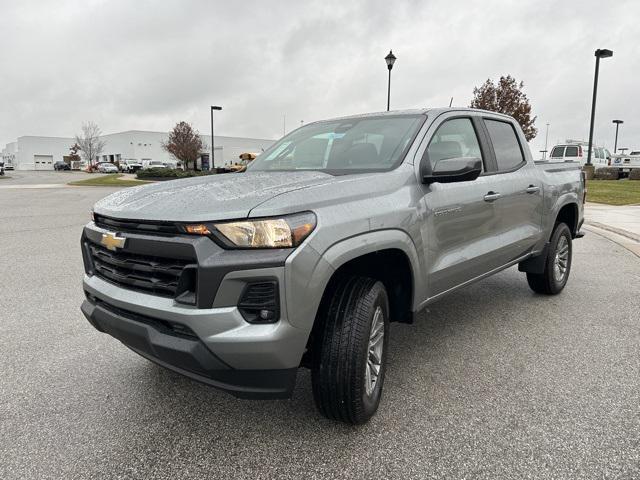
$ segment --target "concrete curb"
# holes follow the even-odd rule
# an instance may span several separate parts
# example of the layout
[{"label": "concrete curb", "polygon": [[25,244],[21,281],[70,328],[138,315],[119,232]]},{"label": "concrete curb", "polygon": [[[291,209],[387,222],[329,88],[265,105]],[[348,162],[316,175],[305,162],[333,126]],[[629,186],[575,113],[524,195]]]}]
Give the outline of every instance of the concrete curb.
[{"label": "concrete curb", "polygon": [[[635,255],[640,259],[640,241],[635,240],[635,235],[629,232],[611,227],[596,222],[584,223],[583,228],[590,232],[601,236],[626,249]],[[623,232],[625,234],[617,233],[619,232]]]},{"label": "concrete curb", "polygon": [[626,230],[614,227],[598,222],[590,222],[592,221],[586,223],[586,225],[591,225],[600,229],[609,231],[616,234],[630,239],[636,242],[640,243],[640,236]]}]

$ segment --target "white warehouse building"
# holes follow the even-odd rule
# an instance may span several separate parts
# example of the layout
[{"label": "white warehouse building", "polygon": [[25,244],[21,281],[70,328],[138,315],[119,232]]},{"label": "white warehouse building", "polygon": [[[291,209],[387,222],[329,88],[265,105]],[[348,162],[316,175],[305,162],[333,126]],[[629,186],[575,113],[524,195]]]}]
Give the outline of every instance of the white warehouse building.
[{"label": "white warehouse building", "polygon": [[[21,136],[14,142],[8,143],[0,153],[0,159],[8,166],[12,166],[18,170],[53,170],[54,163],[58,161],[68,161],[71,147],[75,144],[75,138],[67,137]],[[97,161],[115,162],[132,159],[143,162],[152,160],[175,164],[177,160],[162,148],[162,144],[168,137],[168,132],[159,132],[132,130],[118,133],[104,135],[100,138],[105,142],[105,146]],[[215,166],[219,167],[239,161],[239,155],[243,153],[259,153],[270,146],[275,140],[221,136],[215,135]],[[210,156],[211,148],[211,135],[201,135],[203,142],[208,148],[201,153],[206,157]]]}]

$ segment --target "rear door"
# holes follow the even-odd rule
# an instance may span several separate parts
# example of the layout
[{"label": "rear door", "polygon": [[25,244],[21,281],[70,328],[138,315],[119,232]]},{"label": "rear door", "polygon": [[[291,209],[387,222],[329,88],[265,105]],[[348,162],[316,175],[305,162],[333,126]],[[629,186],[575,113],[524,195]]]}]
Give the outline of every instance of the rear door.
[{"label": "rear door", "polygon": [[[494,160],[490,177],[492,178],[492,190],[498,197],[495,201],[500,219],[494,239],[500,250],[500,262],[504,264],[514,261],[529,252],[536,244],[542,233],[543,189],[538,171],[526,147],[526,141],[520,129],[507,119],[496,117],[484,117],[483,122]],[[566,149],[573,148],[567,145]]]},{"label": "rear door", "polygon": [[566,161],[578,161],[580,148],[576,145],[570,145],[565,148],[564,159]]}]

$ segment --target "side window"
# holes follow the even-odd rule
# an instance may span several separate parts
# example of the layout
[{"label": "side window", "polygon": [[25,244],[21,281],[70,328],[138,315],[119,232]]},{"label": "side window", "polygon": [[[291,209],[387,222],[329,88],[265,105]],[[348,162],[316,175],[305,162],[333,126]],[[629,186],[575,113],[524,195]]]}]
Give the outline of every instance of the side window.
[{"label": "side window", "polygon": [[554,147],[551,153],[551,158],[563,158],[564,154],[565,147],[557,146],[555,147]]},{"label": "side window", "polygon": [[498,171],[506,171],[514,168],[524,162],[522,150],[514,129],[512,125],[507,122],[485,119],[485,124],[488,130],[489,134],[495,153],[497,163]]},{"label": "side window", "polygon": [[447,121],[440,126],[433,136],[430,142],[427,150],[432,167],[440,160],[451,158],[466,157],[476,157],[482,159],[481,150],[473,124],[469,118],[455,118]]},{"label": "side window", "polygon": [[577,157],[578,155],[578,147],[576,146],[568,146],[567,148],[566,146],[565,157]]}]

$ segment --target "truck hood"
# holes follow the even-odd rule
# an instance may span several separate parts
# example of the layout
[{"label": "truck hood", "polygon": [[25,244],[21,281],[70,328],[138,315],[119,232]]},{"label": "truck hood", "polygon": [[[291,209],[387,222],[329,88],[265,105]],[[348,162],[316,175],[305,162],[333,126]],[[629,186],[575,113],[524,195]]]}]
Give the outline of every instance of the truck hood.
[{"label": "truck hood", "polygon": [[253,208],[281,194],[293,191],[336,181],[336,177],[321,172],[311,171],[297,171],[295,172],[264,172],[211,175],[164,182],[124,189],[104,198],[95,204],[94,211],[99,214],[112,217],[125,219],[192,222],[241,218],[247,217]]}]

